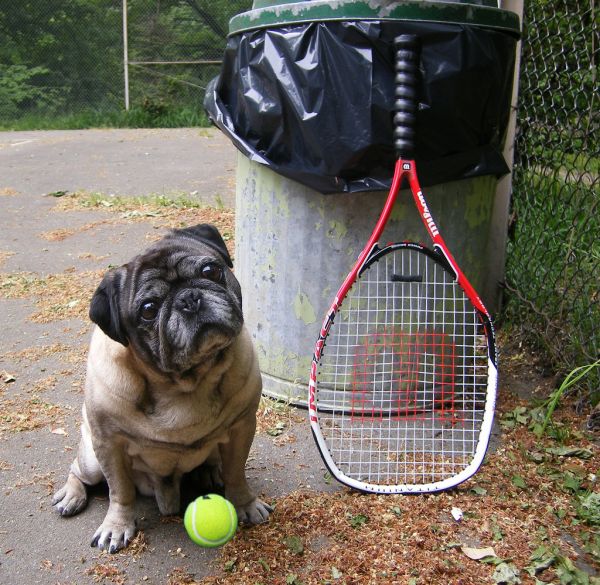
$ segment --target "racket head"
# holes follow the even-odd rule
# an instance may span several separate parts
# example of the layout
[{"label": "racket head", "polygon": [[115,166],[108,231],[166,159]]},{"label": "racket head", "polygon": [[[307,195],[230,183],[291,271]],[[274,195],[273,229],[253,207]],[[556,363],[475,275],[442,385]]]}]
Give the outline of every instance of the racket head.
[{"label": "racket head", "polygon": [[333,304],[325,320],[315,349],[309,386],[309,411],[312,430],[328,470],[341,482],[360,491],[379,493],[412,493],[437,491],[454,487],[475,473],[483,461],[491,432],[496,392],[496,351],[492,324],[487,314],[477,309],[457,280],[456,275],[443,255],[415,243],[398,243],[373,251],[361,268],[356,279]]}]

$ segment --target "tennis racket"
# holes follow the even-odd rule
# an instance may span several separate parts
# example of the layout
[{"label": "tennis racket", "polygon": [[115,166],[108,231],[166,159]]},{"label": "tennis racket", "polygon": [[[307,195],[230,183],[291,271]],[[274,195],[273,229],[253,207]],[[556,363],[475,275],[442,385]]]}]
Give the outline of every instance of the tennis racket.
[{"label": "tennis racket", "polygon": [[[394,138],[397,160],[389,194],[373,232],[355,264],[338,291],[322,325],[311,365],[308,402],[310,423],[318,448],[330,472],[340,482],[365,492],[386,493],[430,492],[451,488],[473,475],[482,463],[490,437],[494,411],[497,374],[495,341],[490,315],[448,249],[436,225],[419,184],[413,153],[415,142],[419,45],[415,35],[401,35],[395,39],[396,60]],[[377,243],[386,225],[401,186],[406,178],[418,211],[433,242],[433,250],[409,241],[380,247]]]}]

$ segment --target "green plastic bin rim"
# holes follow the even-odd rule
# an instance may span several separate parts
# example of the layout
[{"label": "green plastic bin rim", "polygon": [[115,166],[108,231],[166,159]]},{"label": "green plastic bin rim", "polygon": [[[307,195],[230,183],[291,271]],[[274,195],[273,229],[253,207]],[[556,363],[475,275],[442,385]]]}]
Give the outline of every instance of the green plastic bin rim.
[{"label": "green plastic bin rim", "polygon": [[257,29],[326,21],[398,20],[472,25],[499,30],[516,36],[520,36],[520,21],[516,13],[498,8],[495,0],[447,0],[443,1],[411,0],[388,1],[382,0],[345,0],[325,1],[321,0],[300,2],[289,0],[278,0],[274,2],[267,0],[255,0],[252,9],[233,17],[229,24],[229,36]]}]

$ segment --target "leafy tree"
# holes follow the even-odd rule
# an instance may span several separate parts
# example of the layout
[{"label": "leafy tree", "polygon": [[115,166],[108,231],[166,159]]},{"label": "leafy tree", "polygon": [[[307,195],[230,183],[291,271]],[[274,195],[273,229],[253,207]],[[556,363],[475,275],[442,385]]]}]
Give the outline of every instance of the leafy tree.
[{"label": "leafy tree", "polygon": [[[49,114],[67,111],[119,109],[123,103],[122,0],[0,0],[0,122],[30,110]],[[128,0],[130,61],[175,61],[220,60],[225,45],[229,18],[251,7],[251,0]],[[190,99],[199,106],[201,102],[200,89],[217,72],[200,65],[186,66],[131,67],[133,92],[139,104],[150,97],[175,104],[182,99]]]},{"label": "leafy tree", "polygon": [[48,106],[59,99],[53,91],[39,86],[34,81],[40,76],[45,76],[49,71],[41,66],[29,68],[23,65],[0,65],[0,118],[10,119],[18,116],[20,110],[34,104],[38,106],[44,105]]},{"label": "leafy tree", "polygon": [[[97,104],[106,100],[119,74],[119,64],[121,56],[120,3],[116,0],[58,0],[10,2],[6,0],[0,0],[0,63],[10,66],[20,66],[19,72],[30,71],[28,82],[31,87],[36,86],[49,92],[48,96],[56,97],[59,93],[71,104]],[[40,104],[47,108],[49,100],[34,92],[29,96],[34,99],[20,103],[30,108]],[[55,109],[61,108],[64,102],[56,101]]]}]

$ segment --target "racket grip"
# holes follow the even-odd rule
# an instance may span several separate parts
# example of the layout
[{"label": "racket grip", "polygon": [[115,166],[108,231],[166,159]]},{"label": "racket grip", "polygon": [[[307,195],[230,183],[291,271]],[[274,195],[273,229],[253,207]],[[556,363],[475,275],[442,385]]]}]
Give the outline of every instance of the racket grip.
[{"label": "racket grip", "polygon": [[414,155],[416,139],[416,116],[418,104],[417,97],[417,92],[419,52],[419,43],[417,35],[407,34],[395,36],[395,83],[394,124],[394,145],[397,157],[401,159],[413,159]]}]

